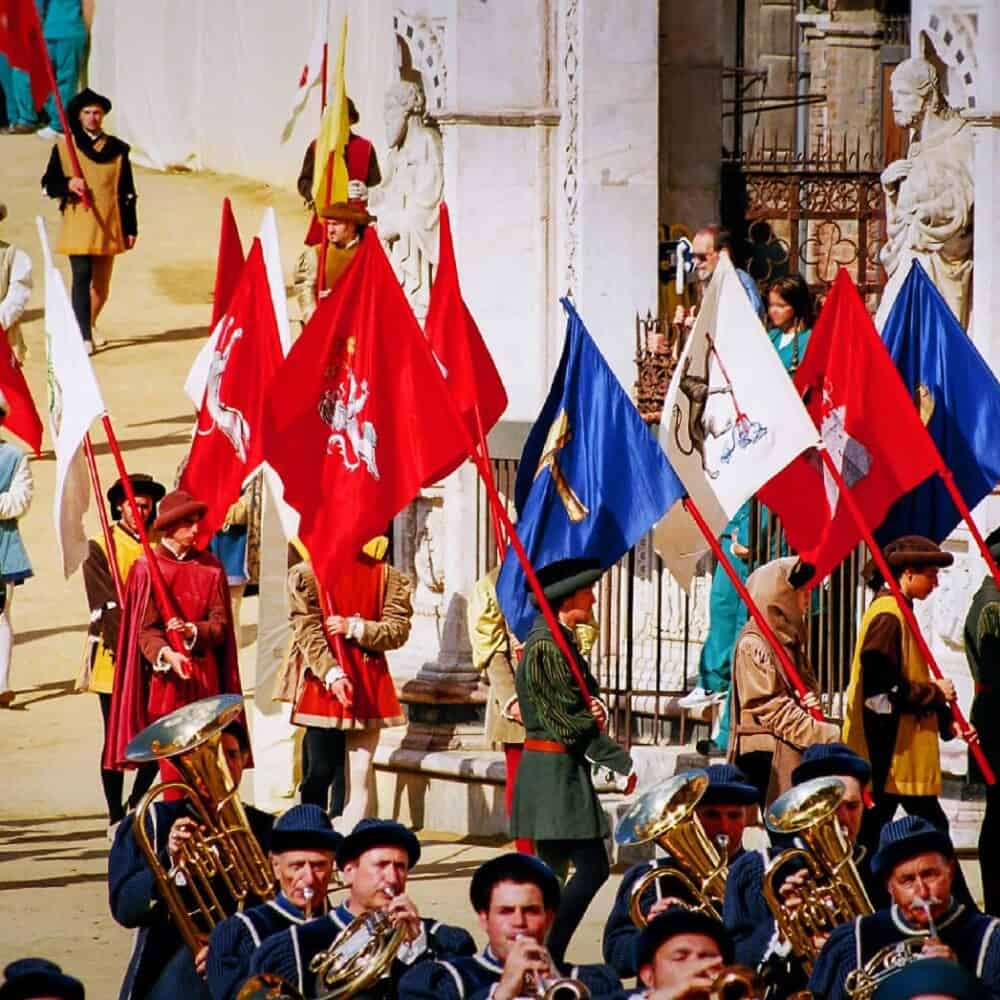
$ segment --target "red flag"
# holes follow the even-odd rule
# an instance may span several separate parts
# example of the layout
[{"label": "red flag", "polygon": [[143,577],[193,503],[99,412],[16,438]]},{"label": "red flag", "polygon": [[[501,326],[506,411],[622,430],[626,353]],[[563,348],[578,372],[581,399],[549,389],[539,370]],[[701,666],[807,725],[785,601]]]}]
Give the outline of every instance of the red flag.
[{"label": "red flag", "polygon": [[320,583],[328,589],[336,577],[337,566],[352,558],[366,541],[384,531],[391,518],[414,498],[433,470],[457,466],[469,453],[444,381],[373,229],[368,227],[354,261],[291,349],[269,392],[264,425],[264,456],[284,482],[284,499],[301,514],[300,536],[310,552]]},{"label": "red flag", "polygon": [[35,405],[21,366],[8,342],[4,329],[0,325],[0,390],[6,398],[9,411],[3,423],[5,428],[29,444],[36,455],[40,455],[43,430],[43,426]]},{"label": "red flag", "polygon": [[230,505],[237,499],[244,482],[260,466],[263,442],[261,433],[265,395],[283,359],[261,244],[256,238],[223,318],[213,352],[204,395],[190,451],[178,486],[207,504],[209,509],[199,525],[198,544],[203,547],[221,526]]},{"label": "red flag", "polygon": [[213,310],[210,330],[214,330],[219,320],[225,312],[239,280],[245,261],[241,238],[233,212],[230,199],[226,197],[223,201],[218,255],[213,296]]},{"label": "red flag", "polygon": [[49,70],[49,58],[34,0],[5,0],[0,5],[0,52],[7,56],[10,65],[29,74],[34,107],[39,108],[43,105],[52,88]]},{"label": "red flag", "polygon": [[[841,268],[813,331],[804,360],[793,379],[833,461],[839,469],[872,530],[879,525],[894,502],[940,468],[940,459],[922,424],[914,404],[878,334],[847,269]],[[789,543],[804,561],[816,566],[816,583],[833,570],[862,538],[834,482],[814,450],[809,449],[757,494],[781,518]]]},{"label": "red flag", "polygon": [[446,204],[442,202],[440,208],[440,231],[439,260],[431,292],[428,312],[425,324],[425,334],[435,354],[445,370],[448,387],[467,423],[474,439],[479,438],[475,410],[478,405],[483,434],[487,434],[507,407],[507,395],[494,362],[475,322],[461,295],[451,233],[449,213]]}]

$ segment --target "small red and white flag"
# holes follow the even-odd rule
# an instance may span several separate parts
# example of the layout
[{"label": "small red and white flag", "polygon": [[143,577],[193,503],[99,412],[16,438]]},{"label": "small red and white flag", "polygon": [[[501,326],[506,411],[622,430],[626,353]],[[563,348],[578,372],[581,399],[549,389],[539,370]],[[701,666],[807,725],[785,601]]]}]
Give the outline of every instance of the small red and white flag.
[{"label": "small red and white flag", "polygon": [[282,132],[282,142],[287,142],[291,136],[299,115],[305,107],[312,88],[322,81],[324,54],[327,45],[330,10],[329,0],[319,0],[307,60],[301,71],[289,118]]}]

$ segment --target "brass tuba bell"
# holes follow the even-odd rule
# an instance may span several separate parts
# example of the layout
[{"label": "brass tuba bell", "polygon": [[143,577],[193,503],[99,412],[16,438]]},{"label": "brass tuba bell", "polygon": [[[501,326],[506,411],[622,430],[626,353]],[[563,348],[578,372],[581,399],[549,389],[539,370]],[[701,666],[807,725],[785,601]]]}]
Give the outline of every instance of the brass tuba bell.
[{"label": "brass tuba bell", "polygon": [[[170,759],[186,780],[159,783],[148,791],[138,805],[133,824],[134,834],[184,942],[195,953],[205,944],[213,926],[243,906],[249,897],[268,899],[275,895],[272,868],[251,830],[221,746],[222,730],[243,711],[243,697],[234,694],[209,697],[177,709],[148,726],[127,745],[125,759],[137,763]],[[146,826],[146,816],[158,797],[169,790],[183,793],[195,813],[199,828],[182,846],[179,858],[167,871]]]},{"label": "brass tuba bell", "polygon": [[[766,825],[774,833],[797,836],[806,846],[786,849],[769,863],[764,873],[763,894],[781,935],[800,958],[807,972],[811,970],[818,953],[815,938],[858,916],[873,913],[873,908],[853,861],[851,846],[836,816],[836,811],[845,793],[844,783],[836,777],[819,777],[793,787],[775,800],[766,816]],[[795,859],[803,862],[809,874],[800,892],[802,904],[790,909],[780,897],[775,880],[780,870]]]},{"label": "brass tuba bell", "polygon": [[641,929],[648,920],[641,910],[641,897],[649,885],[662,879],[678,883],[682,891],[676,895],[691,899],[691,908],[719,919],[728,871],[727,860],[711,842],[695,811],[710,782],[705,770],[690,770],[658,783],[642,795],[623,815],[615,831],[615,841],[622,846],[638,844],[653,840],[669,853],[673,864],[666,867],[655,867],[638,879],[631,891],[629,910],[633,923]]}]

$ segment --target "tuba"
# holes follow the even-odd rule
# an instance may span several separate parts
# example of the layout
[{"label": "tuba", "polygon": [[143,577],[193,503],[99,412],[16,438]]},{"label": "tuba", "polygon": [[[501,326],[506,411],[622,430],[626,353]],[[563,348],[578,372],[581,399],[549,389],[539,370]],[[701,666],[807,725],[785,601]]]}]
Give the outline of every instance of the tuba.
[{"label": "tuba", "polygon": [[[274,894],[272,868],[252,832],[221,748],[221,731],[244,710],[240,695],[222,695],[206,698],[177,709],[148,726],[129,743],[124,754],[130,762],[140,763],[170,759],[186,780],[163,782],[150,789],[139,803],[134,820],[134,834],[184,942],[196,953],[205,943],[213,927],[243,905],[250,896],[269,900]],[[167,871],[146,826],[146,817],[157,797],[168,791],[182,792],[187,798],[200,828],[184,843],[178,860]]]},{"label": "tuba", "polygon": [[683,896],[691,900],[691,908],[719,919],[728,871],[726,853],[716,850],[694,811],[710,782],[705,770],[691,770],[662,781],[643,794],[623,815],[615,832],[615,841],[622,846],[634,845],[653,840],[670,854],[673,864],[667,867],[655,867],[637,880],[631,891],[629,909],[633,923],[641,929],[648,920],[641,910],[641,898],[648,886],[662,879],[679,883]]},{"label": "tuba", "polygon": [[[766,825],[774,833],[797,836],[806,846],[786,849],[769,863],[764,873],[763,894],[780,933],[800,959],[808,973],[818,956],[814,938],[855,917],[872,913],[873,908],[853,861],[851,847],[835,814],[845,792],[843,781],[833,777],[820,777],[805,782],[790,789],[774,801],[766,816]],[[775,883],[778,872],[792,860],[802,860],[809,874],[801,892],[802,904],[791,910],[780,897]]]}]

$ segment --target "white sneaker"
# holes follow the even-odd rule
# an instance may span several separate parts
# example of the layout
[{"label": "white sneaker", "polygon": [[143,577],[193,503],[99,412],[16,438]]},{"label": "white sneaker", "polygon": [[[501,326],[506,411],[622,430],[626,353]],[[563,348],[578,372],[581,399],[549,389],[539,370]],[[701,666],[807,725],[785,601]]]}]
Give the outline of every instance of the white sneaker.
[{"label": "white sneaker", "polygon": [[57,132],[49,126],[46,126],[35,133],[40,139],[47,140],[58,139],[61,135],[61,133]]},{"label": "white sneaker", "polygon": [[102,337],[96,327],[92,327],[91,335],[93,344],[95,349],[103,348],[107,343],[106,339]]},{"label": "white sneaker", "polygon": [[93,340],[85,340],[84,342],[86,354],[91,357],[95,352],[95,346]]},{"label": "white sneaker", "polygon": [[687,694],[677,700],[679,707],[687,709],[699,707],[712,702],[715,696],[712,692],[706,691],[702,686],[698,686]]}]

